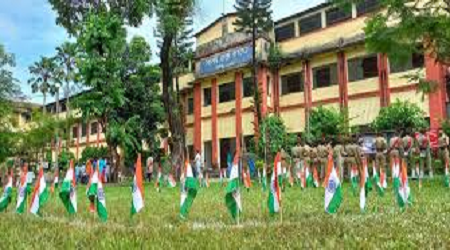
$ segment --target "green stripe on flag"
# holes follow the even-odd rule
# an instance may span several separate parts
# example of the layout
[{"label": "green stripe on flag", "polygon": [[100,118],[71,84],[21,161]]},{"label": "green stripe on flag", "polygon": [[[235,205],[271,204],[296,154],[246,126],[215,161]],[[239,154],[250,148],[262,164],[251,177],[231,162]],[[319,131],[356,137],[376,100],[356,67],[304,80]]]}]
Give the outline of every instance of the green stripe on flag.
[{"label": "green stripe on flag", "polygon": [[342,196],[341,185],[339,184],[336,188],[335,192],[327,208],[327,212],[331,214],[332,214],[336,213],[340,206],[342,202]]},{"label": "green stripe on flag", "polygon": [[239,213],[241,213],[240,209],[234,195],[235,192],[239,192],[239,187],[238,189],[239,183],[238,184],[239,181],[237,177],[229,182],[226,189],[225,202],[228,209],[231,214],[233,219],[236,219]]},{"label": "green stripe on flag", "polygon": [[195,198],[197,194],[197,183],[196,179],[192,177],[188,177],[185,181],[184,188],[187,192],[187,196],[180,208],[180,217],[183,219],[187,218],[187,216]]}]

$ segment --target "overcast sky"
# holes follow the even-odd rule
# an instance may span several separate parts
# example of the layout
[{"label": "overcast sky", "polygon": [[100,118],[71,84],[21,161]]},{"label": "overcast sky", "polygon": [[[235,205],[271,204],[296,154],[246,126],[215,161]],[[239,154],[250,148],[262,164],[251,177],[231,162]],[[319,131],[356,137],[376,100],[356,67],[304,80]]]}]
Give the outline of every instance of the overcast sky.
[{"label": "overcast sky", "polygon": [[[55,53],[55,48],[69,38],[64,29],[55,24],[56,15],[51,9],[51,7],[47,0],[0,0],[0,43],[4,45],[9,53],[15,53],[17,65],[13,70],[15,77],[19,79],[21,83],[22,91],[29,96],[31,102],[42,102],[42,94],[32,94],[27,82],[30,77],[28,70],[28,66],[39,60],[40,56],[53,56]],[[222,14],[234,11],[234,0],[201,0],[194,19],[194,31],[198,31],[212,22]],[[325,1],[323,0],[273,0],[273,18],[276,20],[314,6]],[[147,18],[139,28],[132,28],[128,29],[128,34],[129,38],[135,35],[139,35],[145,37],[154,52],[156,48],[156,42],[153,34],[156,20]],[[157,60],[155,52],[152,61]],[[50,102],[54,98],[49,98]]]}]

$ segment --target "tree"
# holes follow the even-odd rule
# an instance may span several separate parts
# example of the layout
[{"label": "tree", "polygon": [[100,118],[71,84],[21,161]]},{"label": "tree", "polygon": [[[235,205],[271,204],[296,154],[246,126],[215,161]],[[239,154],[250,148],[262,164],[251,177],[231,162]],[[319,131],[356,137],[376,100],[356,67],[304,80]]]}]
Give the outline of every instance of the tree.
[{"label": "tree", "polygon": [[256,110],[258,125],[262,120],[261,103],[257,77],[258,65],[256,54],[256,41],[260,35],[265,34],[272,30],[273,24],[271,7],[272,1],[270,0],[236,0],[235,8],[237,13],[237,18],[234,24],[237,28],[237,32],[243,32],[251,34],[253,51],[252,56],[252,72],[254,96],[254,105],[256,106]]},{"label": "tree", "polygon": [[282,150],[286,152],[290,152],[291,147],[295,145],[296,140],[295,136],[294,138],[287,133],[287,129],[281,117],[272,115],[267,115],[269,116],[264,117],[260,126],[261,137],[258,141],[258,148],[257,153],[261,159],[263,159],[268,162],[272,162],[276,154]]},{"label": "tree", "polygon": [[31,86],[33,93],[40,92],[43,94],[43,112],[45,115],[46,107],[45,109],[47,94],[49,93],[53,95],[55,94],[57,90],[54,83],[61,83],[61,72],[56,63],[54,58],[41,57],[40,61],[36,62],[31,66],[30,65],[29,70],[30,74],[34,76],[27,81]]},{"label": "tree", "polygon": [[72,92],[71,85],[72,83],[76,83],[77,79],[77,69],[76,65],[77,51],[77,43],[64,42],[63,44],[56,48],[57,51],[56,60],[62,70],[62,77],[65,83],[64,91],[64,95],[66,99],[67,107],[67,117],[71,116],[70,115],[70,96]]},{"label": "tree", "polygon": [[310,131],[306,134],[307,140],[312,141],[320,141],[323,136],[333,137],[344,134],[348,133],[347,125],[348,123],[345,112],[331,108],[327,108],[320,106],[311,110],[310,119]]},{"label": "tree", "polygon": [[[172,139],[172,146],[171,150],[172,162],[174,166],[182,166],[184,159],[184,149],[183,140],[185,131],[184,130],[182,112],[179,108],[180,106],[176,97],[173,96],[174,90],[173,82],[174,70],[172,58],[174,54],[174,42],[177,36],[185,27],[186,20],[192,15],[196,0],[157,0],[155,11],[159,25],[159,29],[162,41],[160,51],[160,56],[162,75],[162,81],[163,99],[165,111]],[[173,110],[178,107],[178,112]]]},{"label": "tree", "polygon": [[408,101],[403,101],[397,100],[388,107],[383,107],[376,118],[372,123],[373,128],[378,131],[390,131],[398,129],[403,130],[407,130],[423,128],[427,127],[427,123],[425,119],[425,114],[420,107],[415,104]]},{"label": "tree", "polygon": [[[366,26],[364,30],[366,39],[365,46],[370,52],[383,53],[388,55],[390,60],[395,63],[403,63],[410,58],[413,53],[424,53],[428,54],[438,62],[446,64],[450,63],[450,45],[448,42],[450,38],[450,1],[430,0],[425,1],[413,0],[406,1],[392,0],[378,1],[379,8],[385,10],[370,16],[366,22]],[[419,90],[424,93],[433,92],[435,83],[424,80],[419,74],[415,74],[415,79],[419,84]],[[329,0],[330,2],[341,5],[347,8],[353,3],[358,4],[362,0]]]}]

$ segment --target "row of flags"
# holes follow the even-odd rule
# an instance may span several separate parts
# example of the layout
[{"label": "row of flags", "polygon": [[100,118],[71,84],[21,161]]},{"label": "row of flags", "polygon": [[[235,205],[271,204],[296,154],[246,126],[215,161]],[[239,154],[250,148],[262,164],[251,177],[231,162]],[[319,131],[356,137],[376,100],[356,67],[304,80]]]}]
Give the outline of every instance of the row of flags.
[{"label": "row of flags", "polygon": [[[280,212],[282,207],[281,198],[284,177],[293,186],[294,179],[282,166],[281,152],[275,158],[269,186],[268,209],[271,216]],[[337,212],[343,200],[341,182],[331,154],[328,159],[327,174],[323,185],[325,189],[324,206],[326,212],[332,214]],[[239,155],[236,153],[230,172],[225,193],[225,203],[233,219],[239,221],[239,217],[243,210],[240,189]],[[181,193],[180,198],[180,219],[186,219],[197,195],[199,184],[193,173],[192,167],[187,160],[181,175],[180,184]],[[412,195],[409,187],[405,162],[398,160],[393,163],[393,186],[398,205],[402,208],[412,205]],[[102,221],[106,221],[108,217],[106,206],[106,197],[102,182],[97,168],[91,174],[86,194],[91,204],[95,204],[98,216]],[[59,196],[69,214],[77,214],[77,200],[76,183],[73,163],[72,161],[60,188]],[[367,197],[372,188],[367,161],[363,161],[363,168],[359,177],[360,172],[355,166],[351,170],[351,177],[352,187],[355,192],[359,186],[360,192],[360,209],[364,212]],[[144,208],[144,192],[141,159],[140,153],[137,159],[132,188],[131,216],[138,213]],[[40,167],[37,181],[33,191],[29,210],[31,214],[39,215],[42,208],[49,199],[49,189],[45,181],[42,167]],[[26,178],[26,174],[21,175],[16,208],[16,213],[24,213],[26,209],[27,197],[29,189]],[[297,173],[302,188],[309,186],[319,187],[319,183],[317,171],[309,172],[309,168],[305,167],[302,172]],[[4,190],[3,194],[0,198],[0,212],[5,210],[11,202],[12,198],[13,181],[11,172]],[[379,195],[383,196],[387,186],[386,175],[381,168],[379,177],[374,166],[372,179]],[[250,172],[242,171],[243,186],[249,190],[251,186]],[[263,191],[267,190],[266,175],[266,169],[263,169],[261,177]],[[171,174],[167,179],[169,187],[176,187],[176,182]],[[52,188],[53,191],[57,186],[59,177],[56,171]],[[449,165],[447,161],[445,168],[447,186],[449,181]],[[162,174],[159,170],[157,185],[162,185]],[[225,174],[221,171],[219,181],[223,182]],[[25,164],[23,173],[27,173],[27,165]],[[201,180],[200,185],[204,185]]]}]

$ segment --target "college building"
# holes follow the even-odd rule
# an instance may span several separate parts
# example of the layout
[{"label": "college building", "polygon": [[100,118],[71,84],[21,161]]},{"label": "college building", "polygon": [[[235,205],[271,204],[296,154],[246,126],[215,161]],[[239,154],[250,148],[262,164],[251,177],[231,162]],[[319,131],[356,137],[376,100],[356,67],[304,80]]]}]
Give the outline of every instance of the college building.
[{"label": "college building", "polygon": [[[367,127],[377,116],[381,108],[389,105],[397,99],[410,101],[419,105],[429,119],[431,128],[439,128],[440,121],[446,117],[447,102],[446,69],[432,58],[417,54],[412,54],[408,62],[401,65],[392,64],[386,55],[368,53],[365,48],[365,36],[363,30],[367,17],[380,10],[377,0],[367,0],[357,5],[353,5],[351,12],[338,9],[327,3],[322,4],[276,21],[272,34],[259,36],[256,45],[256,52],[259,63],[257,77],[262,99],[261,108],[263,114],[276,113],[282,117],[290,133],[297,133],[304,130],[308,111],[315,107],[321,106],[348,109],[351,126]],[[226,154],[242,147],[240,140],[236,140],[241,134],[247,142],[255,133],[255,114],[252,99],[253,85],[251,77],[252,44],[250,35],[237,32],[234,24],[237,14],[231,13],[222,16],[196,34],[195,68],[192,73],[181,76],[180,82],[186,109],[185,125],[187,142],[191,152],[200,150],[208,167],[212,163],[218,163],[222,166],[226,166]],[[438,84],[437,91],[425,96],[417,92],[418,83],[409,81],[407,76],[419,70],[429,80],[435,80]],[[271,40],[276,41],[283,54],[284,62],[279,69],[270,70],[267,60]]]}]

